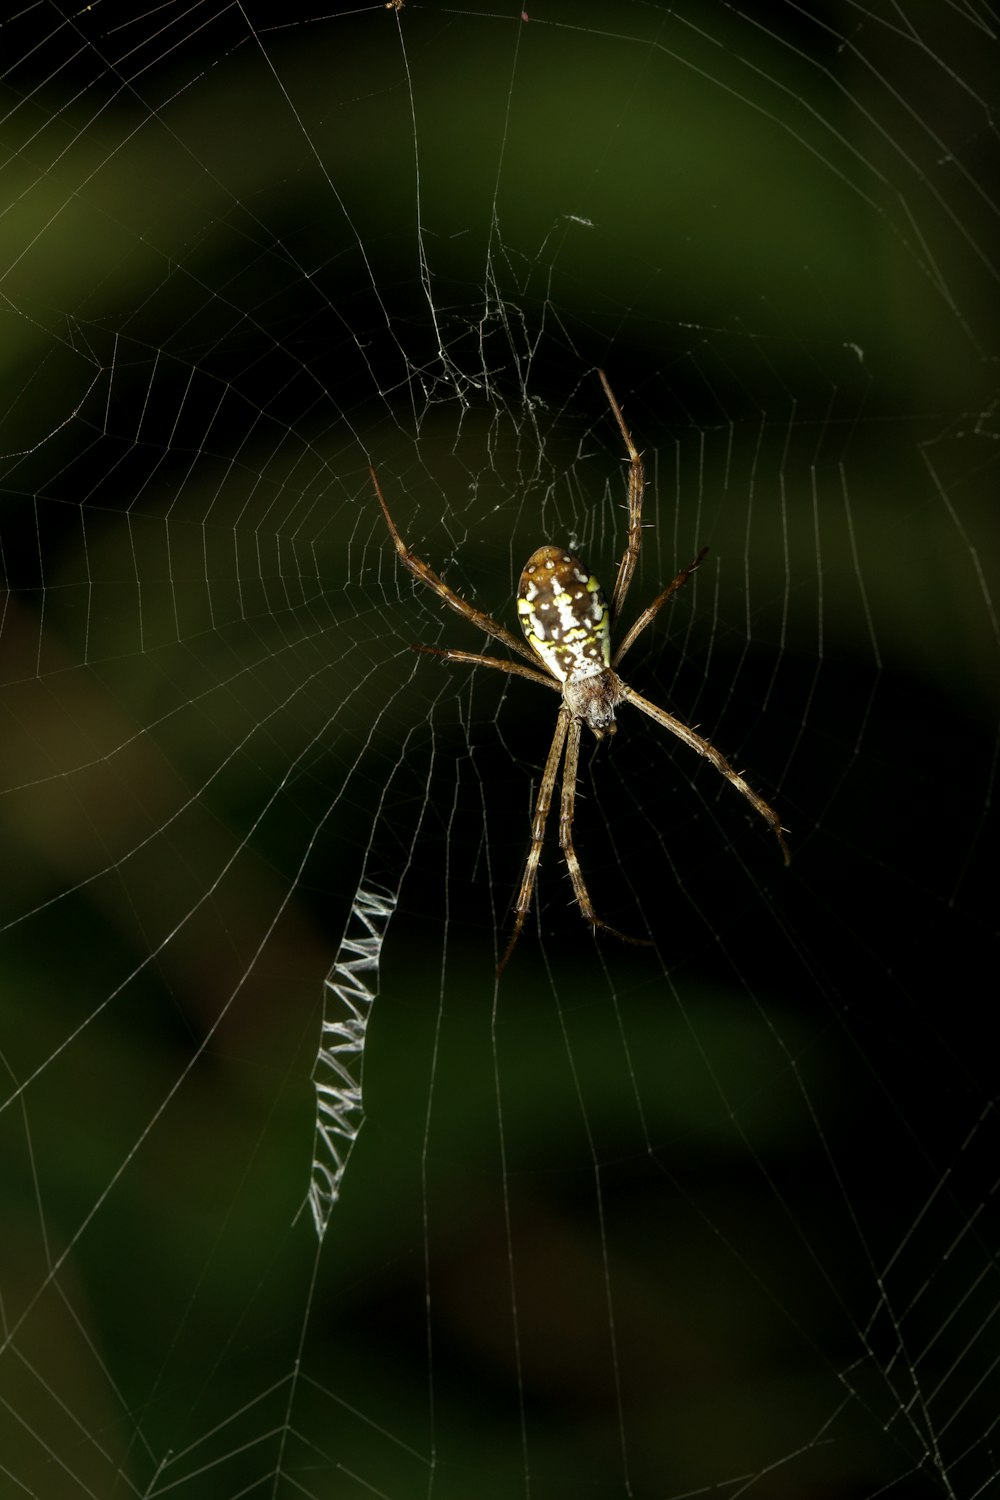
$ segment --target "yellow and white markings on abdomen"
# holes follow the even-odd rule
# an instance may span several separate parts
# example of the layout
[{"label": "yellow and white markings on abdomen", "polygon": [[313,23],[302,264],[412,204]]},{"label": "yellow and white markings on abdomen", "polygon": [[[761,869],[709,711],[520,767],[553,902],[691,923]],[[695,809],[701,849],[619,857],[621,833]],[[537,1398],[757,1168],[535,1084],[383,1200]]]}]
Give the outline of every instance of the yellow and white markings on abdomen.
[{"label": "yellow and white markings on abdomen", "polygon": [[520,579],[517,598],[518,617],[529,645],[556,679],[565,682],[576,682],[601,673],[610,667],[610,614],[601,586],[580,560],[563,549],[549,545],[537,549],[528,560]]}]

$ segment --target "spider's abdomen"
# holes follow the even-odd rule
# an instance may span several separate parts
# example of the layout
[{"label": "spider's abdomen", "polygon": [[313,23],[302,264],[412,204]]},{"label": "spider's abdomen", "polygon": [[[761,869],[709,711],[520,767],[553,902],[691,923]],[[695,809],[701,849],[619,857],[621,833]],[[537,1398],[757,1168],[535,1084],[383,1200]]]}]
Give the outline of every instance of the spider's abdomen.
[{"label": "spider's abdomen", "polygon": [[578,559],[560,547],[544,545],[531,555],[520,577],[517,599],[518,618],[528,643],[557,681],[575,682],[601,673],[610,667],[610,622],[608,606],[599,582]]}]

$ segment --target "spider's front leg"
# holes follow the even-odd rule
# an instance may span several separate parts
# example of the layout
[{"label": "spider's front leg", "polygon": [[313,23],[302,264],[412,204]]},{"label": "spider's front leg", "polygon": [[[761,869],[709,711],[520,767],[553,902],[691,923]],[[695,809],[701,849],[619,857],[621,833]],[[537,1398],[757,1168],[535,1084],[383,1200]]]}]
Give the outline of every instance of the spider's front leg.
[{"label": "spider's front leg", "polygon": [[791,863],[791,853],[784,836],[785,831],[778,813],[748,785],[744,777],[734,769],[726,759],[711,743],[680,720],[643,697],[623,682],[622,689],[625,699],[709,761],[716,769],[748,802],[768,825],[777,838],[786,866]]},{"label": "spider's front leg", "polygon": [[560,812],[559,844],[571,878],[575,898],[583,917],[592,927],[609,933],[623,942],[640,946],[652,946],[651,940],[632,937],[614,928],[597,915],[589,895],[572,839],[580,742],[584,722],[564,704],[560,709],[533,816],[532,841],[515,907],[515,926],[497,971],[498,977],[503,973],[522,930],[531,906],[544,839],[544,835],[560,765],[563,764]]},{"label": "spider's front leg", "polygon": [[551,801],[571,722],[570,711],[561,704],[535,807],[532,826],[532,840],[515,908],[516,915],[514,928],[506,949],[497,969],[497,978],[502,975],[519,937],[530,909]]},{"label": "spider's front leg", "polygon": [[580,719],[574,718],[570,725],[563,773],[560,824],[560,846],[570,874],[576,901],[584,918],[595,929],[599,928],[624,942],[639,946],[653,946],[651,940],[632,937],[612,927],[596,914],[585,883],[572,838],[580,741],[583,725]]}]

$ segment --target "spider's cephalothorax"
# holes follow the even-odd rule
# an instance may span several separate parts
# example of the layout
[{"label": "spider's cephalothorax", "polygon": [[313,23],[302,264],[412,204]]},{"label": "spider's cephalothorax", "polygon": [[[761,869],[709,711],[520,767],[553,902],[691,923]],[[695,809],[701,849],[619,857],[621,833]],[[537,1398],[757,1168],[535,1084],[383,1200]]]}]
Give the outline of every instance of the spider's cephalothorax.
[{"label": "spider's cephalothorax", "polygon": [[611,668],[610,614],[600,583],[575,556],[556,546],[543,546],[531,555],[521,575],[517,598],[518,615],[527,642],[553,676],[563,684],[563,699],[573,717],[584,721],[598,739],[616,731],[615,709],[622,699],[619,680]]},{"label": "spider's cephalothorax", "polygon": [[415,649],[453,661],[485,666],[530,680],[561,693],[562,698],[535,805],[531,844],[516,902],[514,930],[496,972],[504,971],[530,909],[553,792],[562,766],[559,839],[581,913],[588,922],[629,942],[646,942],[613,930],[594,911],[574,847],[572,835],[581,732],[585,723],[599,739],[616,731],[615,710],[623,701],[631,704],[709,761],[772,828],[787,862],[790,858],[779,817],[712,744],[679,719],[644,698],[621,679],[616,670],[626,652],[698,566],[705,554],[704,548],[640,614],[612,653],[611,630],[621,614],[640,554],[642,504],[645,485],[642,461],[603,370],[598,373],[628,453],[628,537],[609,606],[595,577],[569,551],[546,545],[532,554],[520,578],[517,607],[527,646],[491,617],[459,597],[427,564],[409,550],[395,526],[372,468],[371,477],[396,550],[405,567],[467,621],[530,662],[531,666],[460,649],[419,646]]}]

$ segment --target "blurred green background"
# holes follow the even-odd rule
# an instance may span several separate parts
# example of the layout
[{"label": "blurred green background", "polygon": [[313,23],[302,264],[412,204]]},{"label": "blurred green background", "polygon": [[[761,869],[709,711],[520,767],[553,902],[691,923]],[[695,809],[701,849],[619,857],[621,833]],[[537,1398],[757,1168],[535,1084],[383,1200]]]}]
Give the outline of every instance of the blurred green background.
[{"label": "blurred green background", "polygon": [[[996,1403],[991,1014],[981,986],[994,952],[992,772],[996,740],[995,326],[993,42],[968,16],[928,8],[782,7],[764,21],[720,5],[444,9],[410,3],[401,12],[29,10],[6,30],[3,324],[3,776],[3,1343],[0,1494],[103,1495],[677,1496],[709,1487],[768,1496],[987,1494]],[[555,701],[411,656],[411,640],[476,646],[467,629],[400,577],[369,487],[373,461],[403,534],[451,583],[510,625],[517,573],[542,536],[567,537],[609,581],[620,549],[625,458],[594,372],[606,367],[648,464],[647,532],[634,610],[703,544],[711,556],[664,626],[629,658],[638,689],[699,723],[782,809],[796,856],[790,873],[709,775],[636,723],[583,767],[577,833],[598,908],[655,949],[595,947],[570,905],[553,845],[542,865],[541,906],[499,991],[494,982]],[[366,1123],[319,1259],[306,1203],[323,989],[360,880],[396,888],[365,1059]]]}]

